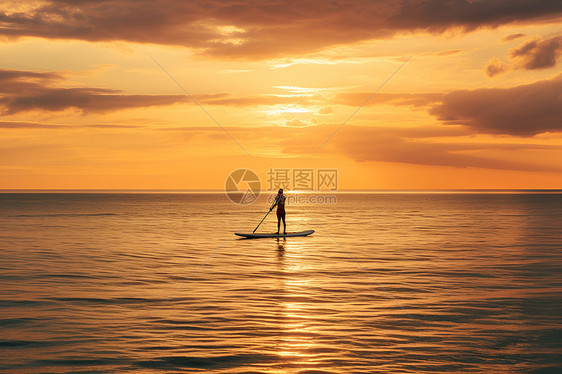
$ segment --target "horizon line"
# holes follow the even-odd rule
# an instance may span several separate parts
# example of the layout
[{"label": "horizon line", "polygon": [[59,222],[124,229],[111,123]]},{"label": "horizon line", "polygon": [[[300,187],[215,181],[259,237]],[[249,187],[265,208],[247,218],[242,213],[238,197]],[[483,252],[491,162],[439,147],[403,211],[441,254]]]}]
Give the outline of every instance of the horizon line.
[{"label": "horizon line", "polygon": [[[562,188],[483,188],[423,189],[412,189],[402,188],[391,189],[339,189],[334,191],[318,190],[286,190],[285,193],[292,193],[311,194],[316,193],[321,194],[362,193],[402,193],[431,192],[435,193],[444,192],[536,192],[562,192]],[[52,188],[30,188],[0,189],[0,193],[113,193],[208,193],[225,193],[225,189],[133,189],[119,188],[115,189],[93,188],[60,189]],[[260,190],[258,194],[271,193],[275,193],[275,190]]]}]

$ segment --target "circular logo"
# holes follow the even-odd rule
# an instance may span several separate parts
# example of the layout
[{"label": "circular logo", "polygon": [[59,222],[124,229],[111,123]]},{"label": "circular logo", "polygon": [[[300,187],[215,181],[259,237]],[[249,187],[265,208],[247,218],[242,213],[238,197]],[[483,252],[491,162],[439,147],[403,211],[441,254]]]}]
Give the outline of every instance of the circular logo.
[{"label": "circular logo", "polygon": [[225,191],[230,200],[235,203],[244,205],[254,202],[259,196],[261,188],[261,181],[256,173],[249,169],[238,169],[231,172],[227,178],[225,184]]}]

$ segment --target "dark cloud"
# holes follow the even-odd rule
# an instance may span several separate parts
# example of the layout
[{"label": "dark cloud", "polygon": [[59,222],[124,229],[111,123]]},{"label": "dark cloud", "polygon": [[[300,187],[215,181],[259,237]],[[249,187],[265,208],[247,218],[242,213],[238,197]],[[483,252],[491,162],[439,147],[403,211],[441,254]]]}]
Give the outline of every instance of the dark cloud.
[{"label": "dark cloud", "polygon": [[45,81],[46,80],[62,79],[59,74],[52,72],[37,72],[16,70],[6,69],[0,69],[0,81],[4,83],[10,81],[28,79]]},{"label": "dark cloud", "polygon": [[[185,95],[135,95],[125,94],[117,90],[85,87],[69,88],[56,87],[54,83],[65,83],[64,77],[57,73],[49,72],[35,72],[15,70],[0,69],[0,110],[6,115],[35,110],[52,111],[62,111],[68,109],[75,109],[85,113],[101,113],[134,108],[169,105],[179,103],[194,104],[192,100]],[[197,100],[205,105],[250,106],[291,104],[306,105],[313,103],[314,97],[299,96],[258,95],[254,96],[235,97],[225,93],[216,93],[214,94],[200,94],[194,95]]]},{"label": "dark cloud", "polygon": [[44,85],[48,85],[57,80],[61,80],[62,78],[59,74],[52,72],[37,72],[17,70],[7,69],[0,69],[0,94],[10,94],[14,93],[21,94],[31,93],[37,90],[37,88]]},{"label": "dark cloud", "polygon": [[510,50],[509,56],[516,60],[515,67],[529,70],[550,68],[555,66],[558,58],[562,53],[562,36],[555,36],[550,38],[546,39],[538,37],[532,39],[524,43],[518,47]]},{"label": "dark cloud", "polygon": [[0,124],[0,128],[7,129],[28,129],[32,128],[37,129],[55,129],[67,127],[62,125],[52,125],[33,122],[24,122],[6,121],[2,121]]},{"label": "dark cloud", "polygon": [[494,57],[488,63],[485,68],[485,72],[489,77],[493,77],[504,72],[509,69],[509,65]]},{"label": "dark cloud", "polygon": [[5,121],[0,121],[0,128],[5,129],[61,129],[84,128],[108,128],[106,129],[115,128],[141,128],[145,126],[133,125],[120,125],[98,124],[83,124],[71,125],[49,124],[33,122],[6,121]]},{"label": "dark cloud", "polygon": [[15,70],[0,69],[0,108],[4,114],[13,114],[21,112],[36,110],[53,111],[60,111],[71,108],[79,110],[85,113],[92,112],[106,112],[132,108],[162,105],[168,105],[189,100],[185,95],[127,95],[116,90],[96,88],[61,88],[53,86],[53,80],[63,80],[60,74],[49,72],[35,72]]},{"label": "dark cloud", "polygon": [[33,36],[57,39],[75,39],[91,41],[105,41],[122,40],[134,42],[179,45],[194,48],[207,55],[235,57],[275,57],[283,55],[308,53],[332,46],[391,36],[397,33],[421,31],[439,33],[452,28],[470,31],[482,27],[495,27],[506,24],[540,21],[562,16],[562,3],[558,0],[453,0],[445,2],[438,0],[401,0],[397,1],[369,0],[334,1],[250,0],[231,1],[227,0],[189,1],[163,0],[159,1],[139,0],[102,0],[98,1],[40,0],[30,5],[26,12],[17,12],[19,1],[3,2],[4,11],[0,11],[0,34],[9,37]]},{"label": "dark cloud", "polygon": [[526,36],[526,34],[522,33],[515,33],[513,34],[507,35],[501,38],[501,42],[506,42],[521,38],[522,37]]},{"label": "dark cloud", "polygon": [[[562,73],[552,79],[509,88],[484,88],[472,90],[458,90],[447,93],[377,93],[366,106],[385,104],[399,106],[408,106],[427,110],[439,120],[449,124],[465,125],[473,133],[487,133],[506,134],[520,136],[531,136],[546,132],[562,132]],[[333,105],[337,104],[358,107],[371,93],[349,93],[336,94],[329,103]],[[510,68],[501,62],[492,60],[488,67],[488,74],[493,75]]]},{"label": "dark cloud", "polygon": [[562,73],[553,79],[538,81],[534,83],[510,88],[484,88],[472,90],[461,90],[450,92],[443,97],[442,102],[431,108],[430,113],[434,115],[440,120],[450,124],[460,124],[468,126],[481,133],[489,133],[508,134],[522,136],[530,136],[545,132],[562,132]]},{"label": "dark cloud", "polygon": [[44,88],[40,91],[32,95],[4,97],[0,98],[0,106],[5,107],[5,114],[14,114],[20,112],[35,110],[56,111],[60,111],[71,108],[80,110],[85,113],[94,112],[108,112],[133,108],[167,105],[186,101],[186,97],[182,95],[133,95],[115,94],[113,90],[98,89],[92,88]]},{"label": "dark cloud", "polygon": [[557,35],[549,38],[535,37],[525,42],[516,48],[512,48],[509,52],[509,56],[511,60],[511,64],[507,64],[494,57],[488,63],[485,68],[485,71],[488,76],[492,77],[511,69],[515,70],[520,69],[531,70],[551,68],[556,66],[558,59],[562,53],[562,35]]}]

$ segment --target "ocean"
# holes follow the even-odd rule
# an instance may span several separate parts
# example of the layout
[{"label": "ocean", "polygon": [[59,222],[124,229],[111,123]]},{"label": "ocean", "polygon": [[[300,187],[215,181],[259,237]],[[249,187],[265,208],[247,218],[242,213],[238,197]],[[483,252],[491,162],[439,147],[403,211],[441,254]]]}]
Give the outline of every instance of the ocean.
[{"label": "ocean", "polygon": [[[233,232],[251,232],[268,210],[266,195],[249,205],[236,205],[222,193],[1,193],[0,203],[0,373],[159,373],[163,372],[272,373],[562,373],[562,192],[515,191],[511,192],[337,193],[329,202],[289,201],[287,208],[287,231],[316,230],[311,237],[247,240],[236,237]],[[273,211],[258,230],[264,232],[276,232],[276,219]]]}]

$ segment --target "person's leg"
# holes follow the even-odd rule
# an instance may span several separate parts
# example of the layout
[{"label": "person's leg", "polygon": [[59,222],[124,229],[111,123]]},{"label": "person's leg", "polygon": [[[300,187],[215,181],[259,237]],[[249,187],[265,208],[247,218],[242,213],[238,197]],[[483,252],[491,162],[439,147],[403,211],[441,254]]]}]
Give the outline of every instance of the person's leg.
[{"label": "person's leg", "polygon": [[284,234],[286,234],[286,225],[285,218],[285,214],[283,214],[282,217],[284,228]]},{"label": "person's leg", "polygon": [[277,228],[278,226],[277,233],[278,234],[279,234],[280,224],[281,218],[278,214],[277,219],[278,217],[278,221]]}]

